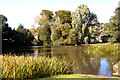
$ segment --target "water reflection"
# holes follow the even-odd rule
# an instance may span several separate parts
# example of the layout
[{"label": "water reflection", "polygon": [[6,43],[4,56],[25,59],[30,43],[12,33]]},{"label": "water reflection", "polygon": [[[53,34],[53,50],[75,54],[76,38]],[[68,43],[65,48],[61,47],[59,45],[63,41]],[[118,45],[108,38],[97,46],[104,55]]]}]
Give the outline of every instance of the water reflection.
[{"label": "water reflection", "polygon": [[100,60],[100,64],[99,75],[103,75],[103,73],[106,73],[106,76],[112,76],[112,72],[110,68],[111,68],[109,62],[107,60],[109,59],[105,58],[101,58]]},{"label": "water reflection", "polygon": [[[90,56],[86,54],[85,54],[84,50],[85,52],[84,48],[85,49],[83,45],[82,47],[80,46],[75,47],[77,46],[72,47],[74,46],[70,47],[72,46],[60,46],[58,47],[51,47],[51,48],[44,50],[46,49],[41,49],[41,51],[48,56],[53,57],[53,56],[62,58],[66,58],[67,60],[72,62],[74,63],[73,68],[74,66],[74,74],[82,74],[80,73],[85,74],[93,74],[100,75],[104,75],[105,72],[106,76],[112,76],[112,63],[114,60],[113,58],[109,57],[107,58],[99,56]],[[38,55],[37,56],[43,53],[34,53]],[[38,50],[40,50],[39,48]],[[36,50],[35,52],[37,52]]]},{"label": "water reflection", "polygon": [[74,63],[73,68],[74,66],[74,74],[78,74],[82,73],[87,74],[98,74],[99,72],[100,62],[100,58],[99,57],[95,58],[94,56],[94,58],[89,56],[90,55],[85,54],[84,51],[84,47],[55,47],[57,48],[52,48],[51,53],[52,56],[56,56],[59,57],[57,56],[61,57],[65,57],[68,61],[72,61]]},{"label": "water reflection", "polygon": [[37,49],[34,49],[34,56],[37,57],[39,52],[39,51],[38,47]]},{"label": "water reflection", "polygon": [[115,62],[115,58],[109,55],[109,57],[103,57],[98,54],[96,55],[98,56],[92,55],[92,56],[87,54],[83,51],[85,51],[85,46],[58,46],[54,47],[35,47],[27,49],[21,50],[25,53],[36,57],[38,56],[45,55],[51,57],[67,58],[65,59],[74,63],[73,67],[74,69],[74,74],[79,74],[83,73],[86,74],[90,74],[103,75],[104,72],[107,76],[112,76],[112,69],[113,71],[112,67],[112,65],[113,67],[112,62]]}]

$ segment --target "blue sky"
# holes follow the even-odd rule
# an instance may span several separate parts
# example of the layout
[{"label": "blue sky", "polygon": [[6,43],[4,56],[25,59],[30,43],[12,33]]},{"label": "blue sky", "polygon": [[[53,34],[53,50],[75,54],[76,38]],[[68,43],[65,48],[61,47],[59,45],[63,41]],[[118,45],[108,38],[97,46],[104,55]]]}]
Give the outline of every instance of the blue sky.
[{"label": "blue sky", "polygon": [[15,28],[17,28],[19,24],[23,24],[25,28],[31,28],[35,23],[35,17],[39,15],[42,10],[42,9],[46,9],[50,10],[54,12],[60,10],[64,10],[75,11],[75,9],[76,9],[78,5],[82,4],[86,4],[90,10],[90,11],[96,13],[94,14],[98,14],[97,15],[99,22],[104,23],[109,22],[110,17],[114,15],[114,10],[118,5],[118,1],[120,1],[120,0],[1,0],[0,3],[0,14],[1,14],[5,15],[8,19],[8,23],[10,27]]}]

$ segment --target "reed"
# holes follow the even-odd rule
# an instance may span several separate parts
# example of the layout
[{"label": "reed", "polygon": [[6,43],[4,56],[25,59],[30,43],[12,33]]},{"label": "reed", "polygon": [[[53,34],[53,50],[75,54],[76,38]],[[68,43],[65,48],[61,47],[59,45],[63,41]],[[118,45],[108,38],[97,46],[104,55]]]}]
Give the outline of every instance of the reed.
[{"label": "reed", "polygon": [[91,45],[93,46],[88,46],[85,51],[85,52],[90,54],[90,53],[103,54],[116,54],[120,53],[119,46],[120,48],[120,46],[116,45]]},{"label": "reed", "polygon": [[67,63],[64,59],[60,59],[53,57],[54,58],[50,58],[43,56],[38,57],[26,56],[27,57],[23,56],[19,56],[7,55],[3,55],[5,56],[0,56],[1,59],[2,57],[2,61],[3,59],[1,66],[2,64],[2,72],[3,70],[2,75],[3,73],[2,78],[38,78],[50,76],[54,75],[63,74],[67,74],[72,73],[72,66],[68,61]]}]

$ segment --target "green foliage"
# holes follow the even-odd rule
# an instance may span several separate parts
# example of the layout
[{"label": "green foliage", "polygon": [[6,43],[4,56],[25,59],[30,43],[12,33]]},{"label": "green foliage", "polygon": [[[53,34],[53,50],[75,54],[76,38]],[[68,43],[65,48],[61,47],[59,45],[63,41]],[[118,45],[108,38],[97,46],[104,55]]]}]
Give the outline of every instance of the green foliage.
[{"label": "green foliage", "polygon": [[41,11],[40,15],[44,15],[48,17],[49,20],[52,19],[53,13],[52,11],[46,10],[42,10],[42,13]]},{"label": "green foliage", "polygon": [[7,17],[3,15],[0,15],[0,26],[1,28],[2,24],[7,22]]},{"label": "green foliage", "polygon": [[[56,26],[51,26],[51,41],[54,42],[55,40],[55,43],[57,39],[58,40],[60,39],[62,33],[61,33],[60,29]],[[58,41],[57,41],[57,42],[58,42]]]},{"label": "green foliage", "polygon": [[38,78],[50,76],[60,74],[65,74],[72,73],[72,65],[68,62],[67,62],[64,60],[58,59],[54,57],[53,58],[49,58],[42,56],[43,57],[39,57],[35,58],[37,57],[28,56],[24,57],[26,56],[14,56],[7,55],[3,56],[0,56],[0,58],[4,61],[0,64],[2,65],[2,69],[3,73],[2,78],[23,78],[21,79],[26,78]]},{"label": "green foliage", "polygon": [[119,60],[120,60],[120,57],[117,55],[120,55],[119,47],[120,47],[119,45],[114,45],[106,44],[100,45],[102,44],[98,45],[94,45],[96,44],[92,45],[91,45],[85,48],[85,53],[92,57],[94,56],[98,57],[102,56],[100,57],[109,57],[107,58],[111,57],[114,58],[116,62]]},{"label": "green foliage", "polygon": [[114,54],[118,55],[119,51],[118,53],[119,49],[118,51],[119,46],[117,45],[91,45],[93,46],[88,46],[85,51],[90,54],[94,53],[92,54],[99,54],[97,53],[101,54],[105,54],[103,55],[108,54]]},{"label": "green foliage", "polygon": [[49,44],[51,40],[50,38],[51,34],[51,27],[50,29],[51,24],[47,16],[46,15],[42,15],[42,17],[41,18],[37,18],[37,20],[36,20],[39,25],[39,27],[37,29],[39,39],[44,43],[42,44]]},{"label": "green foliage", "polygon": [[73,34],[74,36],[73,32],[74,34],[73,30],[70,29],[72,29],[71,22],[71,12],[70,11],[60,10],[54,13],[56,13],[56,15],[55,16],[56,20],[55,23],[57,24],[51,27],[51,33],[52,31],[51,35],[51,39],[54,45],[55,44],[70,44],[74,43],[74,41],[73,37],[74,39]]},{"label": "green foliage", "polygon": [[39,33],[38,35],[39,31],[38,29],[40,28],[36,28],[33,26],[34,27],[30,27],[32,28],[28,30],[32,33],[33,36],[34,34],[34,38],[32,42],[33,45],[42,45],[43,43],[39,38]]},{"label": "green foliage", "polygon": [[20,45],[24,46],[28,45],[26,46],[31,45],[32,45],[32,42],[34,38],[32,34],[29,30],[30,29],[24,29],[24,26],[20,24],[17,29],[16,31],[17,31],[16,35],[17,37],[15,38],[19,39],[20,43],[16,40],[14,41],[16,41],[16,45]]},{"label": "green foliage", "polygon": [[14,30],[13,32],[10,26],[9,28],[7,22],[6,24],[7,20],[7,17],[3,16],[5,15],[0,15],[0,20],[1,24],[0,22],[0,27],[2,27],[2,45],[3,49],[7,47],[9,46],[7,45],[12,46],[13,39],[14,35],[13,37],[14,33]]},{"label": "green foliage", "polygon": [[58,16],[60,19],[60,23],[62,24],[67,23],[71,23],[72,22],[72,18],[71,13],[72,12],[64,10],[60,10],[55,12],[56,16],[55,14],[56,19]]},{"label": "green foliage", "polygon": [[70,44],[74,43],[75,36],[73,35],[75,35],[72,29],[70,24],[68,23],[64,23],[66,24],[62,24],[60,27],[61,33],[62,31],[61,39],[61,43],[64,44]]},{"label": "green foliage", "polygon": [[75,43],[76,40],[75,39],[76,35],[75,37],[75,33],[74,29],[70,29],[69,32],[69,34],[67,38],[67,43],[70,44],[75,44],[76,42]]},{"label": "green foliage", "polygon": [[72,26],[75,31],[75,33],[76,39],[75,37],[76,41],[76,44],[85,43],[90,43],[90,39],[94,36],[96,36],[92,34],[95,34],[92,32],[96,32],[95,31],[93,27],[97,25],[98,25],[97,17],[94,13],[90,13],[90,12],[89,8],[85,5],[81,4],[83,5],[78,6],[78,7],[75,12],[72,13]]},{"label": "green foliage", "polygon": [[[27,30],[29,29],[24,29],[24,26],[20,24],[17,30],[13,30],[9,27],[8,26],[7,22],[6,24],[7,19],[5,16],[1,15],[0,16],[0,21],[2,24],[0,24],[1,25],[2,25],[2,29],[3,37],[4,41],[3,41],[6,46],[8,43],[12,43],[10,45],[14,46],[18,46],[39,45],[47,45],[52,43],[53,44],[81,44],[86,43],[86,44],[90,43],[95,40],[96,36],[100,35],[99,34],[99,31],[98,26],[99,26],[96,14],[90,12],[89,8],[85,5],[81,4],[83,5],[78,6],[78,7],[75,12],[68,11],[64,10],[59,10],[55,12],[55,16],[52,11],[46,10],[44,8],[40,14],[40,16],[37,16],[35,20],[35,22],[38,26],[37,28],[33,29],[34,28]],[[117,40],[118,39],[113,39],[113,41]],[[7,41],[4,40],[7,39]]]},{"label": "green foliage", "polygon": [[[92,34],[93,34],[91,29],[90,31],[89,29],[90,26],[95,26],[96,22],[97,22],[97,18],[95,14],[94,13],[90,13],[90,12],[89,8],[85,5],[82,5],[78,6],[78,7],[75,12],[72,13],[72,25],[73,29],[75,29],[76,43],[76,44],[85,43],[90,43],[90,39]],[[90,28],[92,29],[92,27]],[[90,33],[91,31],[91,35]]]},{"label": "green foliage", "polygon": [[[51,34],[50,36],[52,37],[50,37],[53,44],[72,44],[87,43],[87,44],[90,43],[91,40],[90,39],[96,38],[94,37],[98,34],[94,32],[97,32],[97,28],[98,24],[97,17],[94,13],[90,13],[90,12],[86,5],[81,5],[77,8],[79,9],[76,9],[76,12],[73,12],[71,16],[71,12],[69,11],[64,10],[60,10],[55,12],[56,16],[55,14],[55,22],[56,24],[50,26],[51,30]],[[48,21],[44,20],[46,18],[43,18],[43,20],[39,20],[35,20],[39,22],[38,23],[39,25],[47,23],[46,24],[50,21]],[[42,38],[46,38],[44,37],[42,36]],[[41,16],[44,17],[43,15]],[[72,21],[72,26],[71,24]],[[42,31],[44,31],[43,29]]]},{"label": "green foliage", "polygon": [[5,16],[1,15],[0,16],[1,18],[0,19],[2,23],[1,22],[2,28],[2,42],[3,46],[2,44],[3,50],[4,52],[4,49],[9,48],[13,48],[21,46],[32,45],[32,43],[31,43],[34,38],[30,31],[27,29],[23,29],[25,28],[21,25],[20,24],[16,31],[14,28],[12,31],[11,27],[9,27],[7,23],[5,22],[7,22],[7,18]]},{"label": "green foliage", "polygon": [[51,29],[52,33],[51,34],[51,39],[53,42],[53,44],[57,44],[55,43],[60,44],[70,44],[74,43],[74,39],[73,39],[75,36],[73,31],[75,30],[72,30],[71,25],[68,23],[64,23],[66,24],[59,24],[56,26],[52,26]]},{"label": "green foliage", "polygon": [[43,40],[43,44],[49,44],[50,42],[50,36],[51,32],[50,27],[49,25],[45,25],[45,26],[39,28],[39,38],[42,42]]},{"label": "green foliage", "polygon": [[100,28],[99,30],[100,25],[97,18],[97,15],[92,12],[93,13],[90,13],[89,17],[87,17],[86,23],[87,21],[86,25],[87,24],[90,35],[89,34],[90,38],[91,39],[95,39],[96,36],[99,36],[100,32],[99,33]]},{"label": "green foliage", "polygon": [[37,16],[39,17],[36,17],[35,22],[40,26],[37,28],[38,38],[41,42],[44,42],[41,44],[46,45],[50,44],[51,40],[51,26],[50,28],[53,14],[53,12],[48,10],[42,10],[41,14],[40,12],[41,16],[42,17]]},{"label": "green foliage", "polygon": [[119,10],[120,12],[120,7],[118,7],[117,9],[116,7],[115,14],[114,16],[110,18],[110,22],[105,25],[106,29],[105,31],[106,33],[111,35],[111,39],[110,37],[108,41],[110,42],[108,43],[120,43],[120,21],[119,23],[120,19],[120,14]]}]

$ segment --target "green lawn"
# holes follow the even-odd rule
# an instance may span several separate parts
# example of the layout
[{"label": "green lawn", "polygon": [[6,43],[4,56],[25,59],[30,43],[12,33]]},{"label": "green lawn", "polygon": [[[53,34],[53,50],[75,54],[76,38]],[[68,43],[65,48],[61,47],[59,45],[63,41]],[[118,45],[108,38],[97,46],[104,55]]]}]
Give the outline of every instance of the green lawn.
[{"label": "green lawn", "polygon": [[72,74],[68,75],[59,75],[46,78],[41,78],[37,80],[120,80],[120,79],[116,78],[98,78],[92,75],[88,75],[80,74]]}]

